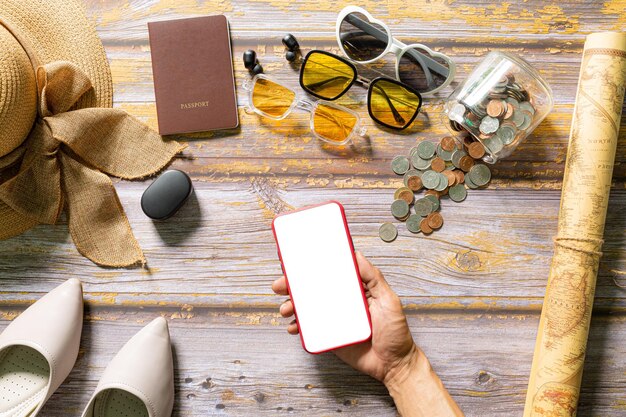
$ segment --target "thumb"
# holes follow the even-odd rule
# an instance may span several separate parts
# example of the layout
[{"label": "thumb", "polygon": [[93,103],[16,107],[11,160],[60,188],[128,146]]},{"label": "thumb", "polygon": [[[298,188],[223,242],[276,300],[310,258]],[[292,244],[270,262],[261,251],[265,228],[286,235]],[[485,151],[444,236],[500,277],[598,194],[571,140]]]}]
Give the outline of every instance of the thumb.
[{"label": "thumb", "polygon": [[356,250],[356,256],[362,281],[364,282],[371,295],[375,298],[379,298],[387,293],[392,291],[379,269],[372,265],[372,263],[360,252]]}]

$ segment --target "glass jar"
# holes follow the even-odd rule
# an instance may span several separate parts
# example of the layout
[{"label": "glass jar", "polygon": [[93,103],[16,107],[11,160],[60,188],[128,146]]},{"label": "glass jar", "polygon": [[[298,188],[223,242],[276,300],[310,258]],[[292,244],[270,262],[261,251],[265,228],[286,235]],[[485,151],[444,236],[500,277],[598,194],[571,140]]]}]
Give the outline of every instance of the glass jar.
[{"label": "glass jar", "polygon": [[444,111],[450,122],[451,129],[457,132],[467,131],[485,146],[486,152],[483,160],[488,163],[493,163],[510,155],[519,144],[535,129],[551,110],[553,106],[552,90],[535,69],[523,59],[508,53],[495,51],[489,53],[471,73],[465,81],[458,86],[446,101]]}]

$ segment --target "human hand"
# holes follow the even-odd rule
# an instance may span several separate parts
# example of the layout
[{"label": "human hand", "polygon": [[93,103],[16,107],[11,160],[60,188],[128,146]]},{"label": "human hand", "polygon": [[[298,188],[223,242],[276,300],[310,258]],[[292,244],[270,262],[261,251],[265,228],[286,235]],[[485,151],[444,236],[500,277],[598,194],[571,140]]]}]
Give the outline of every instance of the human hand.
[{"label": "human hand", "polygon": [[[391,289],[380,271],[369,262],[360,252],[355,252],[368,303],[372,322],[372,337],[370,341],[334,350],[335,355],[355,369],[367,374],[384,383],[393,379],[396,375],[413,366],[419,352],[412,338],[402,307],[399,297]],[[289,295],[284,276],[273,282],[272,290],[279,295]],[[280,312],[283,317],[290,317],[294,315],[294,308],[291,300],[287,300],[280,307]],[[294,319],[288,326],[288,332],[294,335],[298,334],[298,327]]]}]

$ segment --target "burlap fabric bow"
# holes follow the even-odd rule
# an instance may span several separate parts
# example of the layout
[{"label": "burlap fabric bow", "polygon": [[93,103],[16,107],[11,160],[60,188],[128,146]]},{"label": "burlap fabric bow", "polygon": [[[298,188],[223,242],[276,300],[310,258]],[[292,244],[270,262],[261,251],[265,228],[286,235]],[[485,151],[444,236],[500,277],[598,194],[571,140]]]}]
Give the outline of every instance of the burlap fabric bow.
[{"label": "burlap fabric bow", "polygon": [[0,159],[0,170],[21,160],[19,171],[15,176],[0,185],[0,239],[5,239],[22,233],[39,223],[54,224],[65,206],[67,213],[70,233],[79,252],[97,264],[118,267],[145,263],[145,258],[135,238],[111,180],[106,174],[125,179],[135,179],[152,175],[164,167],[184,146],[174,141],[166,142],[155,132],[122,110],[109,108],[93,108],[73,109],[79,98],[93,87],[90,80],[77,66],[69,62],[54,62],[38,68],[36,72],[39,98],[38,118],[31,132],[21,148]]}]

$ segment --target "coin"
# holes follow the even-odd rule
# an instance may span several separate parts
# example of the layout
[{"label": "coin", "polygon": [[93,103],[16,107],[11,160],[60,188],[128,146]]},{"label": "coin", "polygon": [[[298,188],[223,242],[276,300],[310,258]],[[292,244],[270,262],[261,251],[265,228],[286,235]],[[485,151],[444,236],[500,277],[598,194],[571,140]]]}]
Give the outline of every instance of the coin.
[{"label": "coin", "polygon": [[429,189],[433,189],[437,187],[439,183],[439,175],[436,171],[429,170],[423,173],[422,178],[421,177],[424,187],[425,187]]},{"label": "coin", "polygon": [[418,233],[421,231],[420,227],[420,223],[422,219],[422,217],[417,214],[411,214],[408,218],[406,222],[406,226],[409,231],[413,233]]},{"label": "coin", "polygon": [[409,155],[411,158],[415,155],[417,154],[417,146],[413,147],[412,147],[409,153]]},{"label": "coin", "polygon": [[492,117],[497,118],[503,116],[506,111],[506,103],[501,100],[491,100],[488,102],[487,109],[487,114]]},{"label": "coin", "polygon": [[407,187],[402,187],[400,190],[396,199],[401,199],[405,201],[410,205],[413,204],[414,200],[414,195],[413,190],[412,190]]},{"label": "coin", "polygon": [[461,150],[455,150],[453,154],[451,160],[452,158],[452,163],[455,167],[460,169],[461,168],[460,163],[460,161],[462,157],[467,155],[467,153],[465,151]]},{"label": "coin", "polygon": [[445,136],[447,137],[442,138],[440,142],[441,148],[446,151],[451,152],[455,150],[456,148],[456,143],[455,139],[450,136]]},{"label": "coin", "polygon": [[414,207],[417,215],[424,217],[431,213],[433,210],[434,212],[433,204],[427,197],[420,199],[415,202]]},{"label": "coin", "polygon": [[496,135],[493,136],[484,140],[483,142],[486,148],[488,148],[491,154],[496,154],[500,152],[503,148],[503,143],[500,138]]},{"label": "coin", "polygon": [[479,142],[474,142],[467,147],[469,155],[473,158],[475,159],[479,159],[483,157],[485,153],[485,149],[483,145]]},{"label": "coin", "polygon": [[514,98],[510,97],[509,96],[506,100],[507,104],[513,106],[514,110],[519,109],[519,105],[520,105],[519,101]]},{"label": "coin", "polygon": [[454,171],[453,172],[457,178],[457,184],[463,184],[465,179],[465,175],[463,171],[459,169]]},{"label": "coin", "polygon": [[433,196],[439,199],[440,197],[441,199],[442,193],[437,191],[433,190],[429,190],[425,191],[425,197],[429,196]]},{"label": "coin", "polygon": [[400,198],[400,194],[403,190],[407,190],[412,191],[407,187],[401,187],[397,189],[396,190],[394,193],[394,200],[396,200]]},{"label": "coin", "polygon": [[419,156],[417,154],[413,156],[411,160],[413,167],[419,170],[426,170],[430,168],[431,164],[431,160],[429,159],[424,159]]},{"label": "coin", "polygon": [[517,133],[517,129],[513,123],[506,122],[501,125],[496,134],[500,139],[504,145],[509,145],[514,141],[516,133]]},{"label": "coin", "polygon": [[392,161],[391,165],[393,170],[396,174],[401,175],[405,174],[409,169],[410,168],[410,164],[408,158],[404,156],[396,156]]},{"label": "coin", "polygon": [[433,232],[433,229],[429,226],[428,221],[429,220],[425,218],[421,220],[420,225],[420,230],[425,234],[429,234]]},{"label": "coin", "polygon": [[447,178],[448,180],[448,186],[452,187],[453,186],[457,183],[457,177],[452,170],[447,170],[447,169],[442,172]]},{"label": "coin", "polygon": [[443,223],[443,219],[442,215],[438,212],[434,212],[430,214],[429,214],[426,219],[429,226],[434,230],[440,229],[442,227]]},{"label": "coin", "polygon": [[517,128],[520,128],[524,122],[525,119],[522,110],[516,109],[514,112],[512,118],[511,116],[511,121],[514,123]]},{"label": "coin", "polygon": [[467,185],[468,188],[473,189],[477,189],[478,187],[472,180],[470,175],[465,175],[464,184]]},{"label": "coin", "polygon": [[405,186],[408,186],[407,182],[410,177],[412,176],[416,176],[421,177],[421,172],[415,169],[410,169],[404,174],[403,181]]},{"label": "coin", "polygon": [[418,176],[410,176],[406,181],[408,188],[412,190],[413,191],[418,191],[423,188],[423,184],[421,178]]},{"label": "coin", "polygon": [[382,240],[386,242],[391,242],[395,240],[398,234],[398,232],[396,226],[391,223],[387,222],[381,225],[379,229],[379,235]]},{"label": "coin", "polygon": [[441,144],[440,143],[437,147],[436,153],[439,157],[445,161],[451,161],[452,156],[454,151],[447,151],[442,148]]},{"label": "coin", "polygon": [[486,185],[490,181],[491,177],[491,171],[486,165],[482,164],[477,164],[472,167],[469,172],[469,176],[474,184],[480,187]]},{"label": "coin", "polygon": [[463,156],[460,160],[460,167],[464,172],[468,172],[474,165],[474,161],[470,156],[466,155],[467,156]]},{"label": "coin", "polygon": [[398,219],[403,219],[407,217],[409,213],[409,205],[405,200],[399,199],[397,199],[392,203],[391,208],[392,215]]},{"label": "coin", "polygon": [[420,142],[418,146],[416,147],[418,148],[417,153],[421,159],[429,159],[433,157],[435,153],[436,148],[435,144],[429,141],[423,140],[425,141]]},{"label": "coin", "polygon": [[432,210],[430,211],[438,211],[440,208],[440,202],[439,198],[435,195],[431,195],[433,194],[429,195],[426,195],[424,198],[430,201],[432,206]]},{"label": "coin", "polygon": [[535,111],[535,109],[530,102],[526,101],[519,103],[519,107],[522,111],[523,110],[527,111],[531,113],[531,115],[534,115]]},{"label": "coin", "polygon": [[458,184],[451,187],[450,187],[449,191],[449,195],[450,199],[456,202],[459,202],[464,201],[467,195],[467,191],[464,185],[462,184]]},{"label": "coin", "polygon": [[434,189],[441,192],[445,190],[448,186],[448,180],[446,176],[441,173],[438,173],[438,184]]},{"label": "coin", "polygon": [[531,125],[533,117],[533,115],[531,112],[524,110],[523,109],[522,113],[524,116],[524,120],[521,126],[520,125],[520,130],[525,130]]},{"label": "coin", "polygon": [[507,108],[506,112],[504,116],[504,119],[507,120],[511,118],[513,114],[514,110],[514,109],[513,105],[512,105],[507,102]]},{"label": "coin", "polygon": [[431,165],[432,169],[436,172],[441,172],[445,169],[446,165],[444,160],[440,157],[436,157],[432,160]]},{"label": "coin", "polygon": [[464,117],[466,110],[465,106],[463,104],[456,102],[454,102],[451,107],[448,113],[448,117],[452,120],[458,123],[463,123],[464,121]]},{"label": "coin", "polygon": [[487,116],[482,119],[482,120],[479,127],[480,132],[486,134],[491,134],[497,131],[497,130],[499,126],[499,122],[497,118],[489,117],[491,116]]}]

